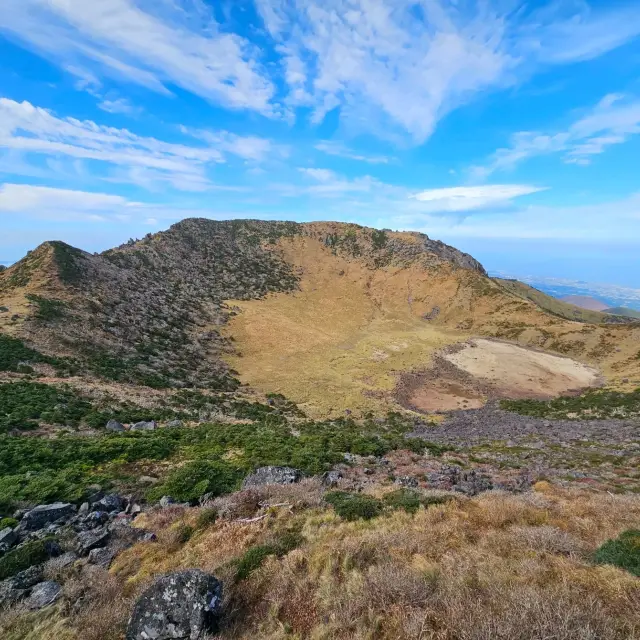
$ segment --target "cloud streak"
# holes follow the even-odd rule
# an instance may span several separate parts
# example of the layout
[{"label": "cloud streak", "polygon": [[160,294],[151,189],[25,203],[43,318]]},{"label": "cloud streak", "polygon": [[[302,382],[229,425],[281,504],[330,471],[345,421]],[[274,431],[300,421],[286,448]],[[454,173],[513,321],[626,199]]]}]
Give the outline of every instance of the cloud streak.
[{"label": "cloud streak", "polygon": [[575,164],[589,164],[593,156],[601,154],[611,146],[626,142],[632,136],[640,133],[640,99],[627,97],[616,94],[611,94],[604,97],[591,111],[574,122],[568,129],[551,133],[535,132],[519,132],[513,135],[510,146],[499,149],[489,158],[486,164],[472,168],[471,172],[474,177],[483,179],[499,170],[510,170],[531,157],[562,153],[564,162]]}]

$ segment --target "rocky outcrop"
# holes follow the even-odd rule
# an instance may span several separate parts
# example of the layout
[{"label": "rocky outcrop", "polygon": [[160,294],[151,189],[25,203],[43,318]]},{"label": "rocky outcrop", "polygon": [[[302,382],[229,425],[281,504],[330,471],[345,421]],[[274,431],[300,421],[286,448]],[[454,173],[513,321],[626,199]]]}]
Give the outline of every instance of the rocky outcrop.
[{"label": "rocky outcrop", "polygon": [[29,511],[25,514],[20,524],[21,529],[29,531],[41,529],[48,524],[70,517],[74,512],[74,508],[71,504],[59,502],[47,505],[40,505]]},{"label": "rocky outcrop", "polygon": [[157,580],[136,602],[126,631],[126,640],[199,640],[205,632],[215,629],[221,610],[222,602],[222,583],[214,576],[199,570],[187,570],[166,575]]},{"label": "rocky outcrop", "polygon": [[304,477],[300,470],[289,467],[266,466],[256,469],[256,471],[245,478],[242,485],[243,489],[262,486],[270,484],[291,484],[299,482]]}]

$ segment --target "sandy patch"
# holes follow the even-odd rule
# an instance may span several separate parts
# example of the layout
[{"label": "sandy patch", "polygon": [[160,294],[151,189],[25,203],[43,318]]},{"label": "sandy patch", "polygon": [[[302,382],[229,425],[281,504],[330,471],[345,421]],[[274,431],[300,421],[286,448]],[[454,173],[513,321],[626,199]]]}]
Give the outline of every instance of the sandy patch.
[{"label": "sandy patch", "polygon": [[444,358],[459,369],[482,381],[491,385],[497,395],[514,398],[550,398],[598,385],[601,379],[598,370],[569,358],[529,349],[504,342],[481,339],[472,339],[456,352],[445,354]]}]

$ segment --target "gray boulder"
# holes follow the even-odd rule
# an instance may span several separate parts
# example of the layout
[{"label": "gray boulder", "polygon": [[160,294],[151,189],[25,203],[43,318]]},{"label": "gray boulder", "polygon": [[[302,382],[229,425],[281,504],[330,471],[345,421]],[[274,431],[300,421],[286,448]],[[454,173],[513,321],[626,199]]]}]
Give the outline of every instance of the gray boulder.
[{"label": "gray boulder", "polygon": [[17,534],[10,526],[0,531],[0,552],[5,552],[13,546],[18,538]]},{"label": "gray boulder", "polygon": [[156,421],[142,421],[132,425],[130,428],[131,431],[142,431],[155,430],[157,426]]},{"label": "gray boulder", "polygon": [[71,504],[58,502],[48,505],[40,505],[29,511],[25,514],[19,526],[24,530],[31,531],[40,529],[53,522],[71,517],[74,512],[74,508]]},{"label": "gray boulder", "polygon": [[332,471],[325,472],[322,477],[322,484],[330,488],[335,487],[339,484],[339,481],[343,476],[342,472],[335,470],[330,470]]},{"label": "gray boulder", "polygon": [[183,421],[179,419],[175,419],[170,421],[166,424],[167,429],[168,428],[179,428],[183,426]]},{"label": "gray boulder", "polygon": [[105,426],[106,430],[114,432],[121,432],[125,431],[125,427],[119,422],[114,419],[110,419]]},{"label": "gray boulder", "polygon": [[299,482],[304,477],[300,470],[288,467],[267,466],[256,469],[256,471],[245,478],[242,485],[243,489],[262,486],[270,484],[291,484]]},{"label": "gray boulder", "polygon": [[46,581],[35,585],[25,602],[25,605],[32,610],[38,610],[54,603],[59,597],[61,593],[61,585],[53,581]]},{"label": "gray boulder", "polygon": [[400,476],[395,479],[395,484],[399,485],[405,488],[417,488],[419,485],[418,479],[412,476]]},{"label": "gray boulder", "polygon": [[76,547],[77,552],[82,556],[89,554],[90,551],[105,546],[109,538],[110,534],[108,530],[104,529],[97,529],[80,533],[77,538]]},{"label": "gray boulder", "polygon": [[97,502],[94,505],[94,510],[109,512],[116,512],[122,511],[125,507],[125,500],[117,494],[110,494],[103,497]]},{"label": "gray boulder", "polygon": [[197,640],[203,636],[206,631],[214,630],[220,614],[222,602],[222,583],[212,575],[199,570],[187,570],[163,576],[144,592],[135,604],[126,633],[126,640]]},{"label": "gray boulder", "polygon": [[106,548],[96,548],[89,551],[88,562],[91,564],[100,566],[104,568],[108,569],[116,554],[113,550]]}]

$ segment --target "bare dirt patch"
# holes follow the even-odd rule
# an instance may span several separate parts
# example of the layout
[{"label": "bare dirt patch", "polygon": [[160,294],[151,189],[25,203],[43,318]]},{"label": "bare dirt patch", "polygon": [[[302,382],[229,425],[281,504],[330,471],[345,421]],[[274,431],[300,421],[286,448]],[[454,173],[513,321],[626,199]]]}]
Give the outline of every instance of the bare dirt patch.
[{"label": "bare dirt patch", "polygon": [[479,408],[490,398],[533,399],[546,399],[578,392],[586,388],[599,386],[602,381],[599,370],[569,358],[519,346],[506,342],[476,338],[448,348],[435,357],[433,366],[425,371],[401,374],[396,390],[396,399],[404,406],[413,410],[432,412]]}]

